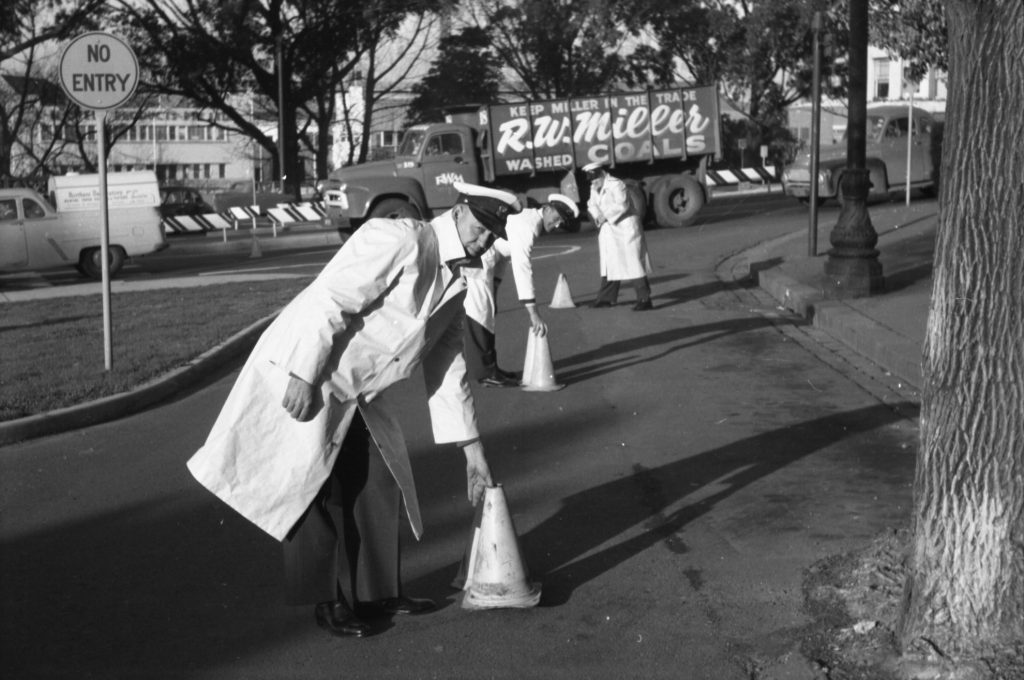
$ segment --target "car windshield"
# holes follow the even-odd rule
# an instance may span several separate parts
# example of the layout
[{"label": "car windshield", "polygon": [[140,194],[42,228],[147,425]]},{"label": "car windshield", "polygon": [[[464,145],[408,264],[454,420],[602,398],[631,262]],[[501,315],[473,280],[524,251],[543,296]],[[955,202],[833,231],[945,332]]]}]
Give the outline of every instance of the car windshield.
[{"label": "car windshield", "polygon": [[[866,137],[877,142],[881,137],[885,129],[887,117],[878,115],[868,115],[866,125]],[[842,142],[845,143],[848,138],[848,130],[844,130],[842,137]]]},{"label": "car windshield", "polygon": [[418,129],[409,129],[406,133],[398,150],[396,155],[403,156],[413,156],[417,155],[422,147],[426,134],[424,130]]}]

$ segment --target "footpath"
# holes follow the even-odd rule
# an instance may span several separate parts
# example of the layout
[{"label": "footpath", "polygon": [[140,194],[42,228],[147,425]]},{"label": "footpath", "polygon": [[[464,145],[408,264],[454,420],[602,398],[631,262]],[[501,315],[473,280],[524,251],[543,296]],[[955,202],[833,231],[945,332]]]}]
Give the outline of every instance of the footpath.
[{"label": "footpath", "polygon": [[[836,300],[829,297],[830,284],[824,272],[833,220],[819,219],[816,254],[809,255],[809,227],[794,224],[794,231],[783,237],[764,242],[722,263],[720,276],[737,280],[750,276],[785,309],[800,316],[895,377],[897,381],[919,391],[921,387],[921,356],[931,289],[932,261],[938,217],[935,202],[906,205],[890,203],[870,207],[885,284],[884,291],[870,297]],[[117,418],[166,398],[247,349],[270,320],[265,318],[195,360],[189,365],[129,393],[0,424],[0,446],[11,443]],[[313,225],[293,227],[271,238],[262,230],[258,240],[242,229],[223,236],[187,237],[173,240],[174,252],[216,249],[240,251],[342,244],[342,239],[335,230]],[[98,282],[0,294],[0,302],[97,292]],[[159,284],[116,282],[120,290]]]},{"label": "footpath", "polygon": [[869,297],[836,299],[825,269],[830,247],[829,236],[836,220],[822,219],[817,226],[816,254],[811,256],[810,227],[806,225],[800,230],[750,249],[730,261],[731,277],[739,278],[746,273],[783,308],[797,314],[895,377],[904,386],[920,392],[922,385],[921,361],[932,283],[932,268],[938,217],[936,203],[912,203],[908,206],[892,203],[869,206],[870,217],[878,238],[877,247],[884,280],[884,290]]}]

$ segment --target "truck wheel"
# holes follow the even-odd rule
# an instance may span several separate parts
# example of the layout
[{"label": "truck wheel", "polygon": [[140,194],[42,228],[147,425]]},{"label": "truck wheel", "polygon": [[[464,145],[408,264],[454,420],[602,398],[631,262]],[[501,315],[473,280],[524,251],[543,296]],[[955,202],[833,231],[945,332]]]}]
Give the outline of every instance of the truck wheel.
[{"label": "truck wheel", "polygon": [[[102,280],[102,253],[101,248],[90,248],[82,251],[77,268],[83,275],[96,280]],[[126,258],[124,250],[118,246],[110,246],[108,250],[108,262],[109,274],[112,278],[122,267]]]},{"label": "truck wheel", "polygon": [[405,218],[420,219],[421,216],[415,206],[405,200],[397,198],[388,198],[381,201],[373,207],[368,216],[370,218],[383,218],[400,219]]},{"label": "truck wheel", "polygon": [[691,175],[684,174],[667,177],[655,187],[653,200],[655,217],[659,226],[672,228],[691,225],[695,220],[697,215],[705,203],[705,197],[703,189],[697,179]]},{"label": "truck wheel", "polygon": [[625,183],[631,209],[639,218],[642,225],[646,222],[647,212],[647,202],[644,190],[639,182],[635,180],[626,180]]}]

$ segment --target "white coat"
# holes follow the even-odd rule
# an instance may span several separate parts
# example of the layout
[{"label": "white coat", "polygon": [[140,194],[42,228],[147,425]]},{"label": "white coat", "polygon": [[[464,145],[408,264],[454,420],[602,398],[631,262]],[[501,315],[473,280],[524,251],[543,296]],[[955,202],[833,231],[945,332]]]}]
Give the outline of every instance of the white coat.
[{"label": "white coat", "polygon": [[507,239],[497,239],[494,244],[481,258],[481,267],[462,269],[467,282],[466,315],[493,333],[495,329],[496,302],[495,295],[495,279],[501,279],[510,261],[519,300],[524,303],[535,301],[535,293],[531,258],[536,239],[542,228],[542,213],[540,209],[528,208],[507,218],[506,231]]},{"label": "white coat", "polygon": [[[338,450],[357,406],[403,495],[408,518],[417,539],[422,533],[422,522],[407,449],[394,410],[389,408],[386,390],[422,364],[435,442],[440,443],[470,440],[478,436],[473,399],[467,382],[462,352],[464,286],[443,263],[466,255],[449,212],[430,222],[378,219],[367,221],[340,249],[314,281],[286,306],[261,337],[242,370],[203,447],[188,462],[189,470],[201,484],[273,537],[281,541],[315,497],[332,469]],[[291,374],[319,387],[316,416],[306,423],[294,420],[280,404]]]},{"label": "white coat", "polygon": [[600,191],[592,191],[588,201],[588,211],[600,230],[598,235],[600,266],[600,275],[610,281],[638,279],[651,273],[652,269],[640,219],[632,208],[626,186],[621,180],[606,174]]}]

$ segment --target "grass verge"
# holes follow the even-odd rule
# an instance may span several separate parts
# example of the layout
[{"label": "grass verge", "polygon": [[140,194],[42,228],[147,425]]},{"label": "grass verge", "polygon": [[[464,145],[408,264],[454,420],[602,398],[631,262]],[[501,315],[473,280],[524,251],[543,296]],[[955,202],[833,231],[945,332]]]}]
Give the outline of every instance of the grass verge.
[{"label": "grass verge", "polygon": [[129,390],[183,365],[260,319],[280,309],[308,283],[308,279],[288,279],[149,291],[116,293],[111,300],[112,370],[105,371],[102,297],[97,295],[0,304],[0,422],[54,410]]}]

